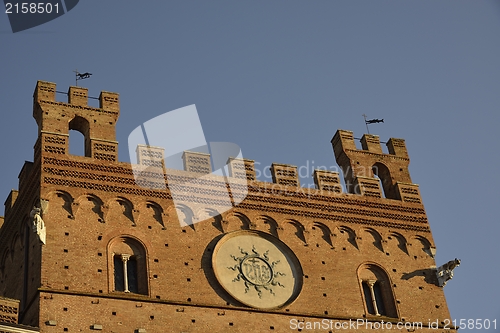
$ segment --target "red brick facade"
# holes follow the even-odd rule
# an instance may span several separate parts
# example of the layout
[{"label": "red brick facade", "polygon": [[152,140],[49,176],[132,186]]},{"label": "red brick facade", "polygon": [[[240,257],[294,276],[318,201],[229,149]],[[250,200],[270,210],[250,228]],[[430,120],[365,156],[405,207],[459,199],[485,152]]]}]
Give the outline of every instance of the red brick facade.
[{"label": "red brick facade", "polygon": [[[382,153],[378,136],[363,135],[362,150],[356,149],[352,132],[339,130],[331,140],[337,162],[344,172],[348,193],[343,193],[339,173],[316,170],[314,177],[318,189],[300,189],[296,167],[279,164],[272,165],[273,183],[257,182],[252,160],[244,160],[242,164],[231,164],[232,177],[248,179],[248,193],[245,199],[231,210],[220,213],[204,203],[208,199],[217,199],[217,188],[226,188],[225,178],[218,176],[206,176],[184,189],[194,205],[175,208],[170,189],[156,190],[137,185],[130,164],[117,161],[118,144],[115,135],[115,125],[119,115],[118,93],[101,92],[99,108],[88,107],[86,88],[70,87],[68,103],[56,102],[54,83],[39,81],[34,94],[33,115],[39,127],[39,137],[35,145],[33,163],[27,162],[19,175],[19,191],[12,191],[5,204],[5,221],[0,230],[0,295],[20,300],[20,323],[40,327],[40,332],[76,332],[94,330],[109,332],[275,332],[305,331],[330,331],[357,332],[368,331],[364,325],[353,330],[348,321],[365,320],[369,323],[390,322],[394,329],[381,331],[408,332],[407,328],[395,329],[397,323],[422,322],[423,327],[414,330],[425,332],[444,332],[450,318],[444,294],[435,277],[434,243],[417,185],[413,184],[408,171],[409,160],[404,140],[391,138],[388,143],[389,154]],[[212,266],[212,254],[222,236],[237,230],[261,231],[282,242],[293,252],[300,263],[299,289],[285,305],[270,309],[254,308],[244,305],[221,286]],[[117,254],[134,258],[134,280],[127,282],[131,292],[125,292],[116,276],[121,268]],[[69,128],[80,131],[85,136],[85,156],[70,156],[68,149]],[[31,228],[30,212],[34,206],[40,207],[47,234],[43,245]],[[159,182],[166,181],[165,165],[159,164],[148,177]],[[180,170],[172,172],[180,178],[191,174]],[[179,220],[196,222],[182,227]],[[308,325],[324,325],[308,330]]]}]

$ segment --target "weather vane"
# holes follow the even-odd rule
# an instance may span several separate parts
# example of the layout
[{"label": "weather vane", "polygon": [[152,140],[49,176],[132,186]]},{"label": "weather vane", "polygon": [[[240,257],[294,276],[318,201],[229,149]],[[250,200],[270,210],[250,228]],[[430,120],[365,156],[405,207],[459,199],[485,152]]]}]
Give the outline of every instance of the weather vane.
[{"label": "weather vane", "polygon": [[380,123],[384,123],[384,119],[375,119],[367,120],[367,115],[365,114],[361,115],[364,117],[365,123],[367,130],[368,134],[370,134],[368,126],[369,124]]},{"label": "weather vane", "polygon": [[83,73],[79,73],[78,70],[75,70],[75,78],[76,86],[78,86],[78,81],[81,80],[89,78],[92,74],[88,72]]}]

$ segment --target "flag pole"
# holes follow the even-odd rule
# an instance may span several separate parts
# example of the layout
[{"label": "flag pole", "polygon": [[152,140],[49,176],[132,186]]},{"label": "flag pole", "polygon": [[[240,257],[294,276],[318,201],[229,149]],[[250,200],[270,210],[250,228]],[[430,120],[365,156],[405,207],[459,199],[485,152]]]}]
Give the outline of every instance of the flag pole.
[{"label": "flag pole", "polygon": [[366,121],[367,117],[366,114],[361,115],[364,117],[365,124],[367,129],[367,134],[370,134],[368,126],[367,119]]},{"label": "flag pole", "polygon": [[77,69],[73,72],[75,72],[75,85],[78,86],[78,75],[79,73]]}]

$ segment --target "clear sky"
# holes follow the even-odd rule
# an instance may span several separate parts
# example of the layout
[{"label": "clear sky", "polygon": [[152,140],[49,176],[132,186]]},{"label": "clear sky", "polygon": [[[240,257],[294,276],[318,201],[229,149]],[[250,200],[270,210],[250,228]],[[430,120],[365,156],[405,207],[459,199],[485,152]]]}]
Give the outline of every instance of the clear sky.
[{"label": "clear sky", "polygon": [[[68,13],[39,27],[13,34],[4,10],[0,13],[0,154],[4,156],[0,169],[0,196],[6,198],[10,190],[17,187],[17,176],[25,160],[32,160],[37,127],[32,115],[32,94],[37,80],[56,82],[57,90],[64,91],[75,82],[73,70],[93,73],[91,78],[80,82],[95,97],[102,90],[120,92],[121,115],[117,125],[121,161],[129,161],[127,137],[135,127],[162,113],[196,103],[207,141],[234,142],[240,146],[245,157],[256,160],[260,171],[274,162],[306,166],[336,166],[330,141],[337,128],[352,130],[357,138],[366,132],[362,114],[386,120],[383,124],[371,125],[370,131],[385,141],[390,137],[405,138],[411,159],[410,171],[413,182],[419,184],[437,248],[437,265],[459,257],[462,261],[445,291],[452,318],[500,320],[499,247],[500,222],[498,213],[500,181],[499,175],[500,75],[500,1],[296,1],[292,0],[244,1],[158,1],[84,0]],[[307,176],[301,182],[308,187],[313,181]]]}]

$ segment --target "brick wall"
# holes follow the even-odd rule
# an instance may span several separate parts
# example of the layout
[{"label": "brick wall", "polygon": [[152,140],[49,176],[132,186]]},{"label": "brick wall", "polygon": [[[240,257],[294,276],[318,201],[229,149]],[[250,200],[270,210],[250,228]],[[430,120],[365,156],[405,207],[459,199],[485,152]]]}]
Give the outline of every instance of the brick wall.
[{"label": "brick wall", "polygon": [[[363,136],[362,151],[355,148],[352,132],[338,131],[332,142],[337,162],[344,171],[348,193],[343,193],[336,173],[320,172],[315,176],[318,190],[298,188],[299,179],[290,173],[284,184],[264,183],[247,176],[248,193],[243,201],[228,211],[218,211],[217,200],[227,185],[223,177],[204,175],[184,185],[185,205],[175,207],[170,189],[166,188],[165,166],[161,165],[151,173],[148,187],[137,186],[131,165],[116,161],[115,123],[119,114],[118,94],[102,92],[100,109],[86,106],[86,89],[71,88],[69,103],[55,102],[55,84],[40,81],[35,91],[34,116],[40,128],[40,135],[35,147],[34,160],[21,174],[19,195],[13,193],[7,203],[5,222],[0,230],[0,293],[21,300],[21,323],[39,326],[41,332],[81,331],[102,329],[107,332],[146,332],[268,331],[285,332],[290,330],[290,320],[308,321],[326,319],[345,322],[352,319],[422,322],[427,325],[430,319],[443,324],[450,317],[445,298],[435,278],[434,243],[417,185],[412,184],[408,171],[409,160],[403,139],[391,139],[388,143],[388,154],[383,153],[377,136]],[[282,307],[264,310],[244,306],[221,287],[212,266],[212,252],[223,235],[236,230],[258,230],[281,240],[297,256],[303,274],[300,292]],[[392,302],[393,312],[384,317],[370,314],[361,283],[371,266],[384,278],[384,298]],[[114,254],[129,251],[137,261],[139,291],[130,293],[116,290]],[[41,204],[47,233],[46,244],[42,245],[30,226],[29,213],[32,207]],[[72,127],[87,136],[86,156],[73,156],[68,153],[67,131]],[[292,166],[274,164],[273,179],[278,183],[286,170],[297,170]],[[231,188],[233,198],[245,196],[243,184]],[[185,171],[168,171],[177,179],[196,177]],[[245,174],[254,175],[252,160],[245,161]]]}]

